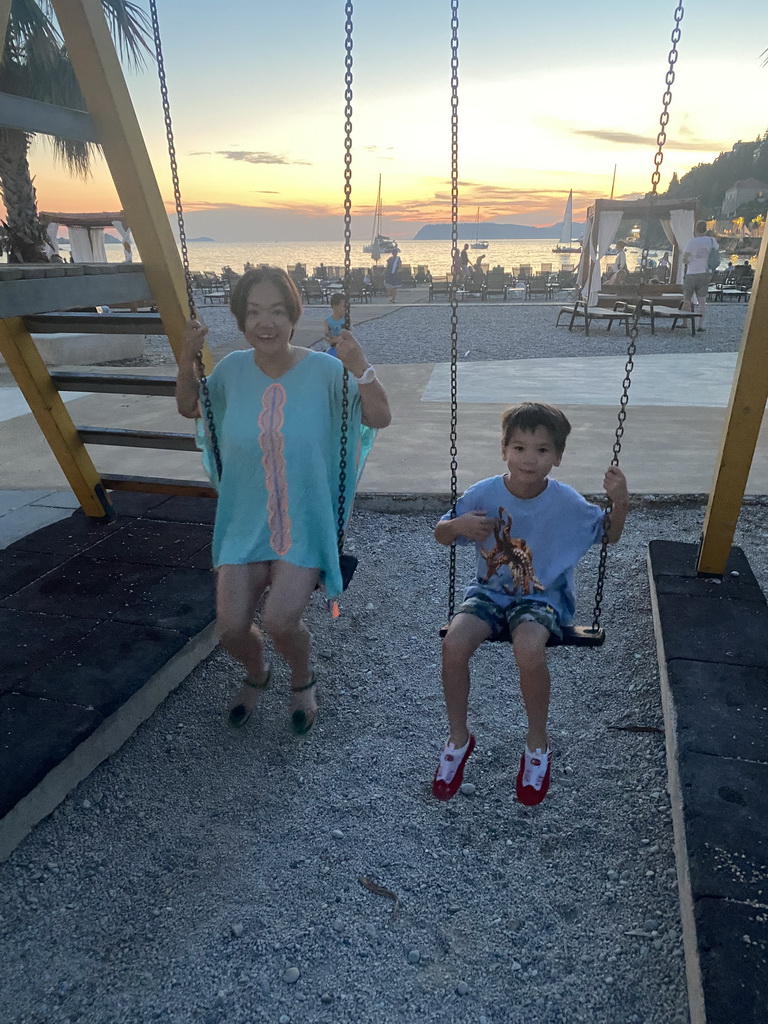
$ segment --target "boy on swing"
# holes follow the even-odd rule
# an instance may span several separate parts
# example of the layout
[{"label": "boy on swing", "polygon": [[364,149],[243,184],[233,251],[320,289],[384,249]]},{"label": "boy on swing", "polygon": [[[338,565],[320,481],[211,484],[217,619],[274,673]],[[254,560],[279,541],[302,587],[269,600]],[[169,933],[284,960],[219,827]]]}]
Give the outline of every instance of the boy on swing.
[{"label": "boy on swing", "polygon": [[[560,465],[571,424],[559,409],[539,403],[524,403],[507,409],[502,417],[501,453],[508,472],[473,484],[458,500],[454,519],[447,513],[435,527],[435,538],[443,545],[475,543],[477,573],[443,639],[442,678],[450,733],[433,780],[434,797],[449,800],[461,785],[465,764],[476,743],[467,726],[471,657],[484,640],[510,635],[528,721],[526,744],[516,782],[517,799],[528,807],[542,802],[549,787],[552,755],[547,738],[550,680],[545,647],[551,633],[561,639],[563,626],[571,625],[575,604],[573,569],[592,544],[601,542],[605,512],[567,485],[548,477],[552,468]],[[613,544],[621,537],[628,509],[627,481],[621,470],[611,465],[606,472],[603,486],[612,503],[608,539]]]}]

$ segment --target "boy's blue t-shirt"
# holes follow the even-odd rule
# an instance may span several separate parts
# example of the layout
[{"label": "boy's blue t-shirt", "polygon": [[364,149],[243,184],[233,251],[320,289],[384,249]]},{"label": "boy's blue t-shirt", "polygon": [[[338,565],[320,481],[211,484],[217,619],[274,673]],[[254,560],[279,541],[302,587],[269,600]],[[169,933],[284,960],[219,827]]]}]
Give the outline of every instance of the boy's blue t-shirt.
[{"label": "boy's blue t-shirt", "polygon": [[326,322],[330,336],[333,338],[340,336],[345,324],[345,317],[343,314],[338,320],[331,316],[326,317]]},{"label": "boy's blue t-shirt", "polygon": [[[494,531],[482,544],[476,544],[476,580],[465,590],[465,599],[475,594],[484,594],[504,608],[523,597],[553,606],[562,625],[571,625],[575,609],[573,569],[592,544],[600,542],[603,528],[604,510],[590,502],[568,485],[550,478],[541,494],[531,499],[516,498],[507,489],[502,475],[477,482],[459,498],[456,508],[457,516],[479,509],[494,521]],[[468,540],[460,537],[456,543],[467,544]],[[450,512],[441,518],[450,521]]]}]

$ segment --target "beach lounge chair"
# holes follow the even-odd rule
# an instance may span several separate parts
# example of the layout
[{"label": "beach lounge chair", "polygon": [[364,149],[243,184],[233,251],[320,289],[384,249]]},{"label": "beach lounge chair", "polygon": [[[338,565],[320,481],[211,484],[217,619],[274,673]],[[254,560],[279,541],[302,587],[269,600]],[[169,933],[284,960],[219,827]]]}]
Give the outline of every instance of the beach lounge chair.
[{"label": "beach lounge chair", "polygon": [[661,304],[649,298],[643,298],[641,304],[641,315],[649,315],[652,336],[655,332],[656,320],[672,320],[671,329],[688,325],[694,337],[696,333],[697,323],[701,317],[701,313],[682,311],[682,302],[676,307],[672,307],[665,304]]},{"label": "beach lounge chair", "polygon": [[606,322],[609,332],[614,322],[624,323],[625,334],[629,335],[629,323],[632,313],[625,303],[616,303],[614,309],[610,310],[594,307],[589,307],[587,301],[583,299],[578,299],[571,305],[561,307],[555,325],[559,326],[562,315],[569,316],[568,330],[572,330],[576,320],[582,320],[585,328],[585,333],[588,337],[590,324],[593,320]]},{"label": "beach lounge chair", "polygon": [[552,297],[553,293],[553,286],[550,282],[548,274],[540,274],[526,279],[526,298],[543,298],[548,299]]},{"label": "beach lounge chair", "polygon": [[441,279],[433,279],[429,286],[428,301],[432,302],[434,298],[443,298],[450,299],[452,292],[452,282],[447,279]]},{"label": "beach lounge chair", "polygon": [[302,295],[308,303],[315,301],[322,302],[326,301],[324,290],[320,282],[312,278],[308,278],[302,282],[301,287]]},{"label": "beach lounge chair", "polygon": [[507,287],[505,281],[505,274],[503,266],[490,269],[486,277],[482,296],[484,300],[495,295],[500,296],[506,302],[507,294]]}]

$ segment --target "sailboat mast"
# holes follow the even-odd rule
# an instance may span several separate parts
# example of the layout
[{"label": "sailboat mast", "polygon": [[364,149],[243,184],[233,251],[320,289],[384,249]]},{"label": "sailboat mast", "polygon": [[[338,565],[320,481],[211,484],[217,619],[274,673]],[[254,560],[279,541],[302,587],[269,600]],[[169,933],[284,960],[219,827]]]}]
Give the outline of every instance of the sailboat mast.
[{"label": "sailboat mast", "polygon": [[377,236],[380,232],[381,204],[381,173],[379,176],[377,196],[373,222],[373,227],[371,241],[371,245],[373,245]]}]

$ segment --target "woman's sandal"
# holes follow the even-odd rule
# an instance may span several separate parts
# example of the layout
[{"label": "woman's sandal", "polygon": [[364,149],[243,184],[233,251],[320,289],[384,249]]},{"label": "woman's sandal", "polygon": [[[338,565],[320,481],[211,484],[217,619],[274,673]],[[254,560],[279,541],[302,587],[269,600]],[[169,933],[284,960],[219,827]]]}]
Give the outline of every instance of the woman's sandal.
[{"label": "woman's sandal", "polygon": [[[313,726],[317,713],[317,708],[310,711],[303,709],[298,709],[294,710],[291,716],[291,728],[294,734],[298,736],[305,735]],[[315,687],[317,681],[314,672],[309,683],[304,686],[296,688],[291,687],[291,693],[302,693]]]},{"label": "woman's sandal", "polygon": [[[228,723],[231,728],[238,728],[243,727],[252,715],[253,709],[242,703],[238,703],[231,708],[228,715]],[[243,686],[247,686],[259,691],[267,690],[271,679],[271,666],[267,666],[263,679],[259,682],[255,682],[248,678],[244,680]]]}]

